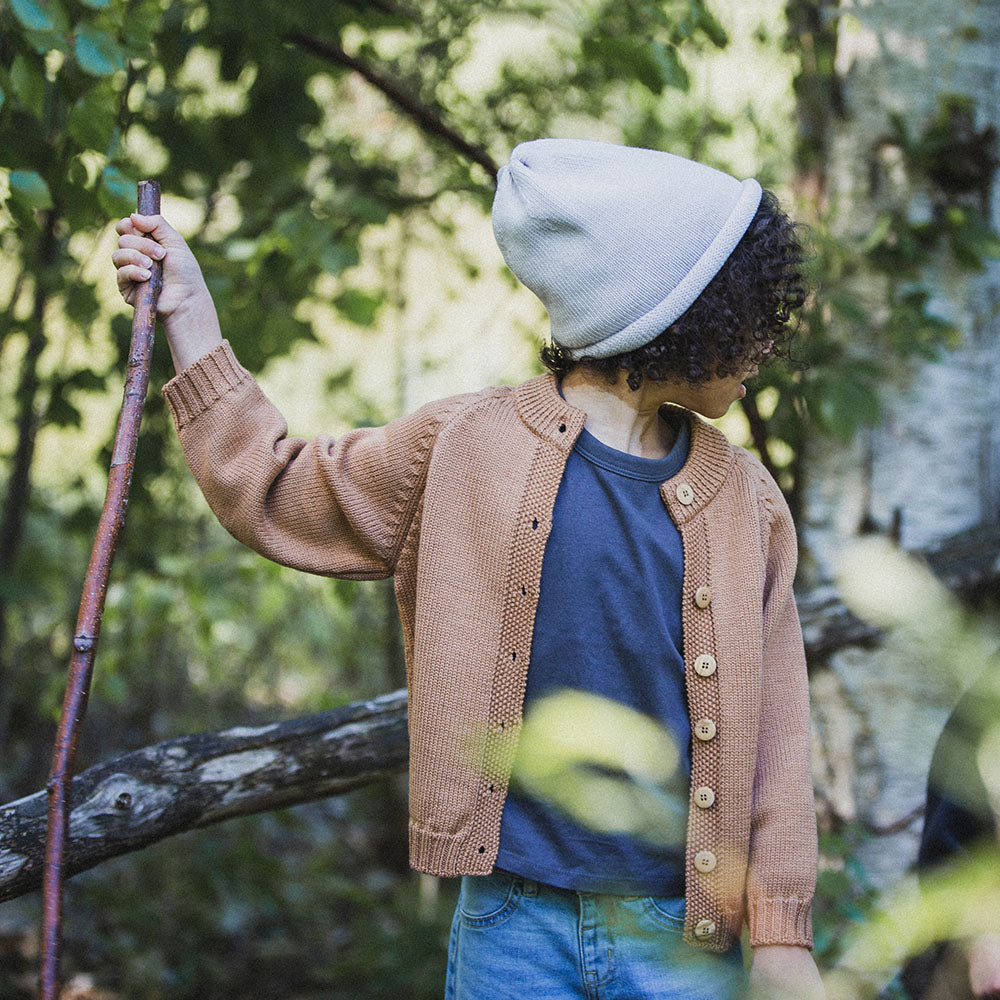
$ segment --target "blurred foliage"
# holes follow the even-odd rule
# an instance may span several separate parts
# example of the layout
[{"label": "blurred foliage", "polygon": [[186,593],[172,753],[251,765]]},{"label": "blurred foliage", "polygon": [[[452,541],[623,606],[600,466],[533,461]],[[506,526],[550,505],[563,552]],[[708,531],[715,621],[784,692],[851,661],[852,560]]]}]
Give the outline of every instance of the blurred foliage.
[{"label": "blurred foliage", "polygon": [[1000,720],[1000,633],[995,615],[970,612],[958,603],[924,563],[886,539],[872,536],[851,544],[842,552],[836,585],[853,614],[883,629],[917,672],[941,675],[944,684],[969,692],[948,721],[936,747],[929,781],[937,800],[948,805],[936,822],[946,825],[935,834],[941,845],[947,843],[950,855],[891,886],[878,892],[858,857],[859,849],[874,835],[851,823],[820,841],[827,865],[821,865],[817,897],[817,952],[831,969],[826,981],[830,1000],[907,997],[894,972],[942,941],[972,942],[981,935],[1000,933],[1000,849],[997,820],[1000,815]]},{"label": "blurred foliage", "polygon": [[678,769],[680,754],[670,731],[650,717],[613,700],[584,691],[567,689],[550,693],[534,702],[524,718],[511,778],[525,794],[548,803],[588,829],[613,834],[628,833],[660,848],[683,844],[687,827],[687,780]]}]

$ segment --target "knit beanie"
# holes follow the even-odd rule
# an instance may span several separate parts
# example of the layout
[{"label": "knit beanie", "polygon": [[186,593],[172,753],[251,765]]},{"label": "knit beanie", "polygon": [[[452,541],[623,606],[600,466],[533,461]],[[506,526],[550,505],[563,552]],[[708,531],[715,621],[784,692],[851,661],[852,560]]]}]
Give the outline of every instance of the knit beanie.
[{"label": "knit beanie", "polygon": [[756,179],[740,181],[726,173],[669,153],[587,140],[546,138],[519,144],[498,174],[492,217],[496,240],[511,271],[541,299],[549,314],[553,341],[574,356],[606,357],[637,349],[658,336],[692,304],[729,256],[751,223],[763,193]]}]

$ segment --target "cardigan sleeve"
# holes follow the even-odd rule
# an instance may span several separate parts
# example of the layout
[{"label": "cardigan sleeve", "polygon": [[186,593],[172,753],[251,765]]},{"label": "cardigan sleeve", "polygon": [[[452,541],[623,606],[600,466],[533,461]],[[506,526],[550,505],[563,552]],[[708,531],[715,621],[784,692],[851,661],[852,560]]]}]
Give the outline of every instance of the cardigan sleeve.
[{"label": "cardigan sleeve", "polygon": [[188,463],[208,503],[224,527],[240,541],[274,561],[314,573],[356,579],[390,576],[418,502],[434,437],[440,422],[434,404],[384,427],[354,430],[337,439],[323,435],[309,441],[288,437],[286,422],[252,377],[237,361],[228,343],[224,343],[171,380],[163,389]]},{"label": "cardigan sleeve", "polygon": [[812,947],[811,904],[815,889],[817,861],[817,834],[810,755],[809,695],[803,640],[792,589],[797,559],[796,536],[790,513],[775,483],[768,478],[765,507],[769,512],[770,537],[764,539],[767,551],[764,602],[764,632],[759,730],[751,823],[751,835],[747,890],[750,945],[782,944]]}]

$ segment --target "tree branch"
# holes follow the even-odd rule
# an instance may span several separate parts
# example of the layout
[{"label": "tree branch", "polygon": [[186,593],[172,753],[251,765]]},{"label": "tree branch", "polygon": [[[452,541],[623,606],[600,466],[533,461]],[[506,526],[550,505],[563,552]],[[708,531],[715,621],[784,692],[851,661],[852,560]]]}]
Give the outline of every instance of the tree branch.
[{"label": "tree branch", "polygon": [[777,478],[777,471],[768,448],[768,434],[766,424],[760,413],[753,396],[748,395],[740,400],[740,404],[747,418],[753,442],[759,454],[762,463],[773,478]]},{"label": "tree branch", "polygon": [[444,140],[463,156],[482,167],[491,179],[495,179],[498,168],[486,150],[468,141],[444,121],[439,111],[424,104],[416,98],[412,91],[408,90],[362,61],[349,55],[336,43],[297,32],[287,36],[285,40],[325,60],[355,71],[379,90],[425,131]]},{"label": "tree branch", "polygon": [[[399,691],[379,698],[284,723],[180,737],[95,766],[74,778],[70,795],[70,820],[65,865],[67,874],[76,874],[114,856],[141,849],[169,836],[227,819],[337,795],[404,770],[408,760],[406,691]],[[40,792],[0,807],[0,902],[34,890],[41,884],[46,820],[46,792]]]}]

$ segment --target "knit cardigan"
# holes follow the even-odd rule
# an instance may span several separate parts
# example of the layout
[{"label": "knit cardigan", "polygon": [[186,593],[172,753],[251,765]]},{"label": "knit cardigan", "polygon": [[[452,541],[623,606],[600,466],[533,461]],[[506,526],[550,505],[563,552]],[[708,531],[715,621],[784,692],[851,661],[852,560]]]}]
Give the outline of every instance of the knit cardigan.
[{"label": "knit cardigan", "polygon": [[[409,694],[410,863],[419,870],[443,876],[489,874],[497,854],[501,816],[518,737],[543,557],[560,479],[586,415],[562,399],[552,376],[439,401],[386,425],[308,441],[288,437],[285,421],[224,343],[173,379],[164,389],[189,464],[214,513],[235,537],[274,561],[315,573],[353,579],[393,577],[404,636]],[[786,502],[760,462],[694,415],[688,462],[659,492],[682,537],[684,560],[682,614],[687,699],[691,721],[713,720],[715,737],[693,741],[686,860],[686,941],[715,950],[729,948],[747,920],[751,945],[786,944],[811,947],[811,910],[817,855],[809,744],[808,692],[802,639],[792,589],[796,560],[795,534]]]}]

